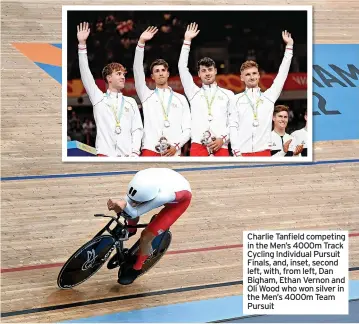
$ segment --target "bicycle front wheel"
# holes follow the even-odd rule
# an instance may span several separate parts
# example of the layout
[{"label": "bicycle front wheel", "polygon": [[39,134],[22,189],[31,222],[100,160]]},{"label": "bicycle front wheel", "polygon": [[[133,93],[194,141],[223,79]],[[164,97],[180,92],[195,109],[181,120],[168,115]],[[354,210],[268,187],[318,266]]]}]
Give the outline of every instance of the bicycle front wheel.
[{"label": "bicycle front wheel", "polygon": [[84,245],[73,254],[63,266],[58,276],[57,283],[60,288],[64,289],[68,289],[83,283],[97,272],[107,260],[116,246],[115,243],[115,239],[109,235],[102,235],[104,236],[95,237]]}]

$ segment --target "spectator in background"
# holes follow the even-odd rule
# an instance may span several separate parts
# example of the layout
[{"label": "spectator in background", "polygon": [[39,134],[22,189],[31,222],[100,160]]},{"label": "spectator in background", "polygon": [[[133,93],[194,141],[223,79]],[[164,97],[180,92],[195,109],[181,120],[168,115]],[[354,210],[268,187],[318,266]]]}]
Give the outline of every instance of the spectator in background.
[{"label": "spectator in background", "polygon": [[75,111],[72,111],[71,116],[71,118],[69,120],[69,125],[71,129],[73,129],[77,127],[77,125],[80,121]]},{"label": "spectator in background", "polygon": [[121,36],[133,30],[133,21],[130,19],[126,21],[120,21],[117,26],[116,29],[117,31]]},{"label": "spectator in background", "polygon": [[[171,74],[177,73],[177,59],[176,54],[184,30],[182,21],[192,20],[194,14],[203,27],[201,39],[198,41],[200,46],[219,43],[213,46],[224,46],[229,49],[230,61],[231,66],[237,66],[236,60],[245,61],[247,53],[251,51],[250,55],[254,55],[261,68],[268,73],[273,73],[280,64],[280,58],[277,54],[282,45],[280,41],[273,39],[272,34],[278,31],[281,24],[288,24],[295,30],[299,40],[299,44],[305,42],[306,35],[305,29],[301,29],[299,21],[275,12],[270,18],[265,12],[259,12],[255,14],[257,18],[254,24],[252,17],[253,13],[246,14],[242,13],[236,16],[232,13],[224,14],[223,17],[218,17],[217,12],[203,12],[198,15],[192,12],[166,12],[125,11],[117,12],[101,12],[102,17],[97,17],[97,13],[78,13],[77,16],[95,20],[91,40],[98,40],[100,44],[100,51],[96,52],[94,48],[94,42],[89,42],[88,47],[94,55],[94,61],[90,61],[93,74],[96,78],[101,76],[101,71],[104,64],[103,60],[97,59],[97,56],[105,55],[107,42],[112,49],[114,60],[122,62],[124,66],[128,65],[127,61],[117,58],[118,47],[112,47],[113,42],[120,42],[122,38],[129,38],[132,46],[128,50],[132,56],[130,61],[132,66],[134,48],[138,41],[139,35],[137,31],[153,23],[159,26],[160,32],[156,39],[157,41],[151,44],[152,49],[156,56],[164,56],[166,52],[172,55],[166,55],[166,60],[171,65],[173,59],[176,63]],[[298,50],[295,57],[293,57],[292,64],[293,71],[297,71],[296,63],[299,63],[299,69],[306,70],[305,53],[300,54],[305,60],[300,59]],[[69,70],[72,65],[76,67],[77,63],[70,63],[77,60],[77,55],[70,43],[68,47],[69,60],[68,64]],[[74,15],[69,20],[69,24],[73,24],[74,19],[80,19]],[[167,38],[168,42],[164,43],[158,40],[163,36]],[[74,72],[79,77],[78,71],[74,69],[71,73],[71,78],[74,78]],[[217,15],[215,28],[212,23],[214,15]],[[196,73],[195,67],[190,66],[190,71]],[[161,32],[162,25],[164,28],[165,33]],[[128,75],[132,76],[130,68]],[[147,57],[152,56],[150,52]],[[128,54],[125,50],[123,54]]]},{"label": "spectator in background", "polygon": [[271,134],[271,156],[289,156],[298,155],[302,151],[303,147],[302,145],[296,145],[295,139],[290,135],[286,133],[286,128],[288,124],[288,117],[289,107],[282,105],[277,105],[274,110],[273,117],[273,122],[274,128]]},{"label": "spectator in background", "polygon": [[298,144],[303,146],[303,149],[301,153],[299,154],[302,156],[307,156],[307,145],[308,141],[307,122],[307,111],[305,111],[304,118],[306,123],[304,128],[302,128],[293,132],[291,135],[295,140]]},{"label": "spectator in background", "polygon": [[91,138],[93,137],[94,133],[95,126],[90,119],[86,118],[85,122],[82,125],[83,132],[85,137],[85,140],[87,145],[91,145]]},{"label": "spectator in background", "polygon": [[80,123],[78,123],[76,127],[73,129],[72,130],[71,137],[73,141],[77,141],[82,143],[84,141],[84,137],[83,132],[81,128]]}]

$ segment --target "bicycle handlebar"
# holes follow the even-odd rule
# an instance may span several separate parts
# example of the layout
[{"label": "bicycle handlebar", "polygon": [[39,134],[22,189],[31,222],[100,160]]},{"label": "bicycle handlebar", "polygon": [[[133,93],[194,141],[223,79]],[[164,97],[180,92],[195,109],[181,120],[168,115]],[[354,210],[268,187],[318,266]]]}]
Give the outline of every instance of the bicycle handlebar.
[{"label": "bicycle handlebar", "polygon": [[116,217],[103,214],[94,214],[95,217],[107,217],[111,218],[116,221],[119,219],[117,218]]},{"label": "bicycle handlebar", "polygon": [[[125,217],[126,214],[123,212],[117,214],[117,218],[113,216],[102,214],[94,214],[95,217],[106,217],[111,218],[119,224],[119,218],[122,216],[127,222],[128,217]],[[127,225],[127,223],[125,224],[127,228],[144,228],[149,224],[143,224],[131,225]]]}]

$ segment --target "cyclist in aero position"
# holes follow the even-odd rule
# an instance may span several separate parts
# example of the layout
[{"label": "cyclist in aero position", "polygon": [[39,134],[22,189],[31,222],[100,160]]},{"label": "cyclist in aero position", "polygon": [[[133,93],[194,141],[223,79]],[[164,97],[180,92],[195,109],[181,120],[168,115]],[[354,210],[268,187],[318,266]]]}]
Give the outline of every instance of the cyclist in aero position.
[{"label": "cyclist in aero position", "polygon": [[[164,206],[153,221],[142,231],[140,240],[139,253],[135,263],[121,271],[118,282],[121,284],[131,284],[138,276],[145,261],[150,255],[152,251],[151,243],[155,237],[168,229],[187,209],[190,204],[192,196],[190,184],[184,177],[175,171],[165,168],[149,168],[138,172],[131,181],[128,186],[128,190],[126,196],[119,200],[115,200],[109,199],[107,205],[109,210],[114,210],[117,214],[123,211],[129,216],[128,224],[133,225],[137,224],[140,216],[158,207]],[[130,234],[134,235],[137,228]]]}]

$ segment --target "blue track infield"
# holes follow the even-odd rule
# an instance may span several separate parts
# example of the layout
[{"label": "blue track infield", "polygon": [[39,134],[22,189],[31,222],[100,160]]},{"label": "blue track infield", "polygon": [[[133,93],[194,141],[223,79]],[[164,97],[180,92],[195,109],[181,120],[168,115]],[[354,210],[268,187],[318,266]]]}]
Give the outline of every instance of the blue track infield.
[{"label": "blue track infield", "polygon": [[[67,321],[62,323],[190,323],[221,322],[240,322],[250,320],[250,322],[257,323],[267,322],[273,317],[282,322],[285,317],[296,319],[292,321],[283,321],[287,323],[300,323],[304,322],[311,323],[316,323],[321,320],[322,315],[302,316],[268,316],[270,315],[246,317],[243,313],[243,300],[242,295],[238,295],[183,303],[154,307],[105,315]],[[349,300],[357,300],[359,297],[359,280],[351,280],[349,283]],[[349,319],[349,315],[336,316],[332,315],[330,316],[325,316],[325,323],[332,322],[332,318],[336,323],[343,322],[340,318]],[[359,315],[355,310],[355,307],[350,307],[350,311],[354,312],[354,317]],[[353,306],[357,301],[349,303]],[[358,317],[356,323],[359,322]]]}]

